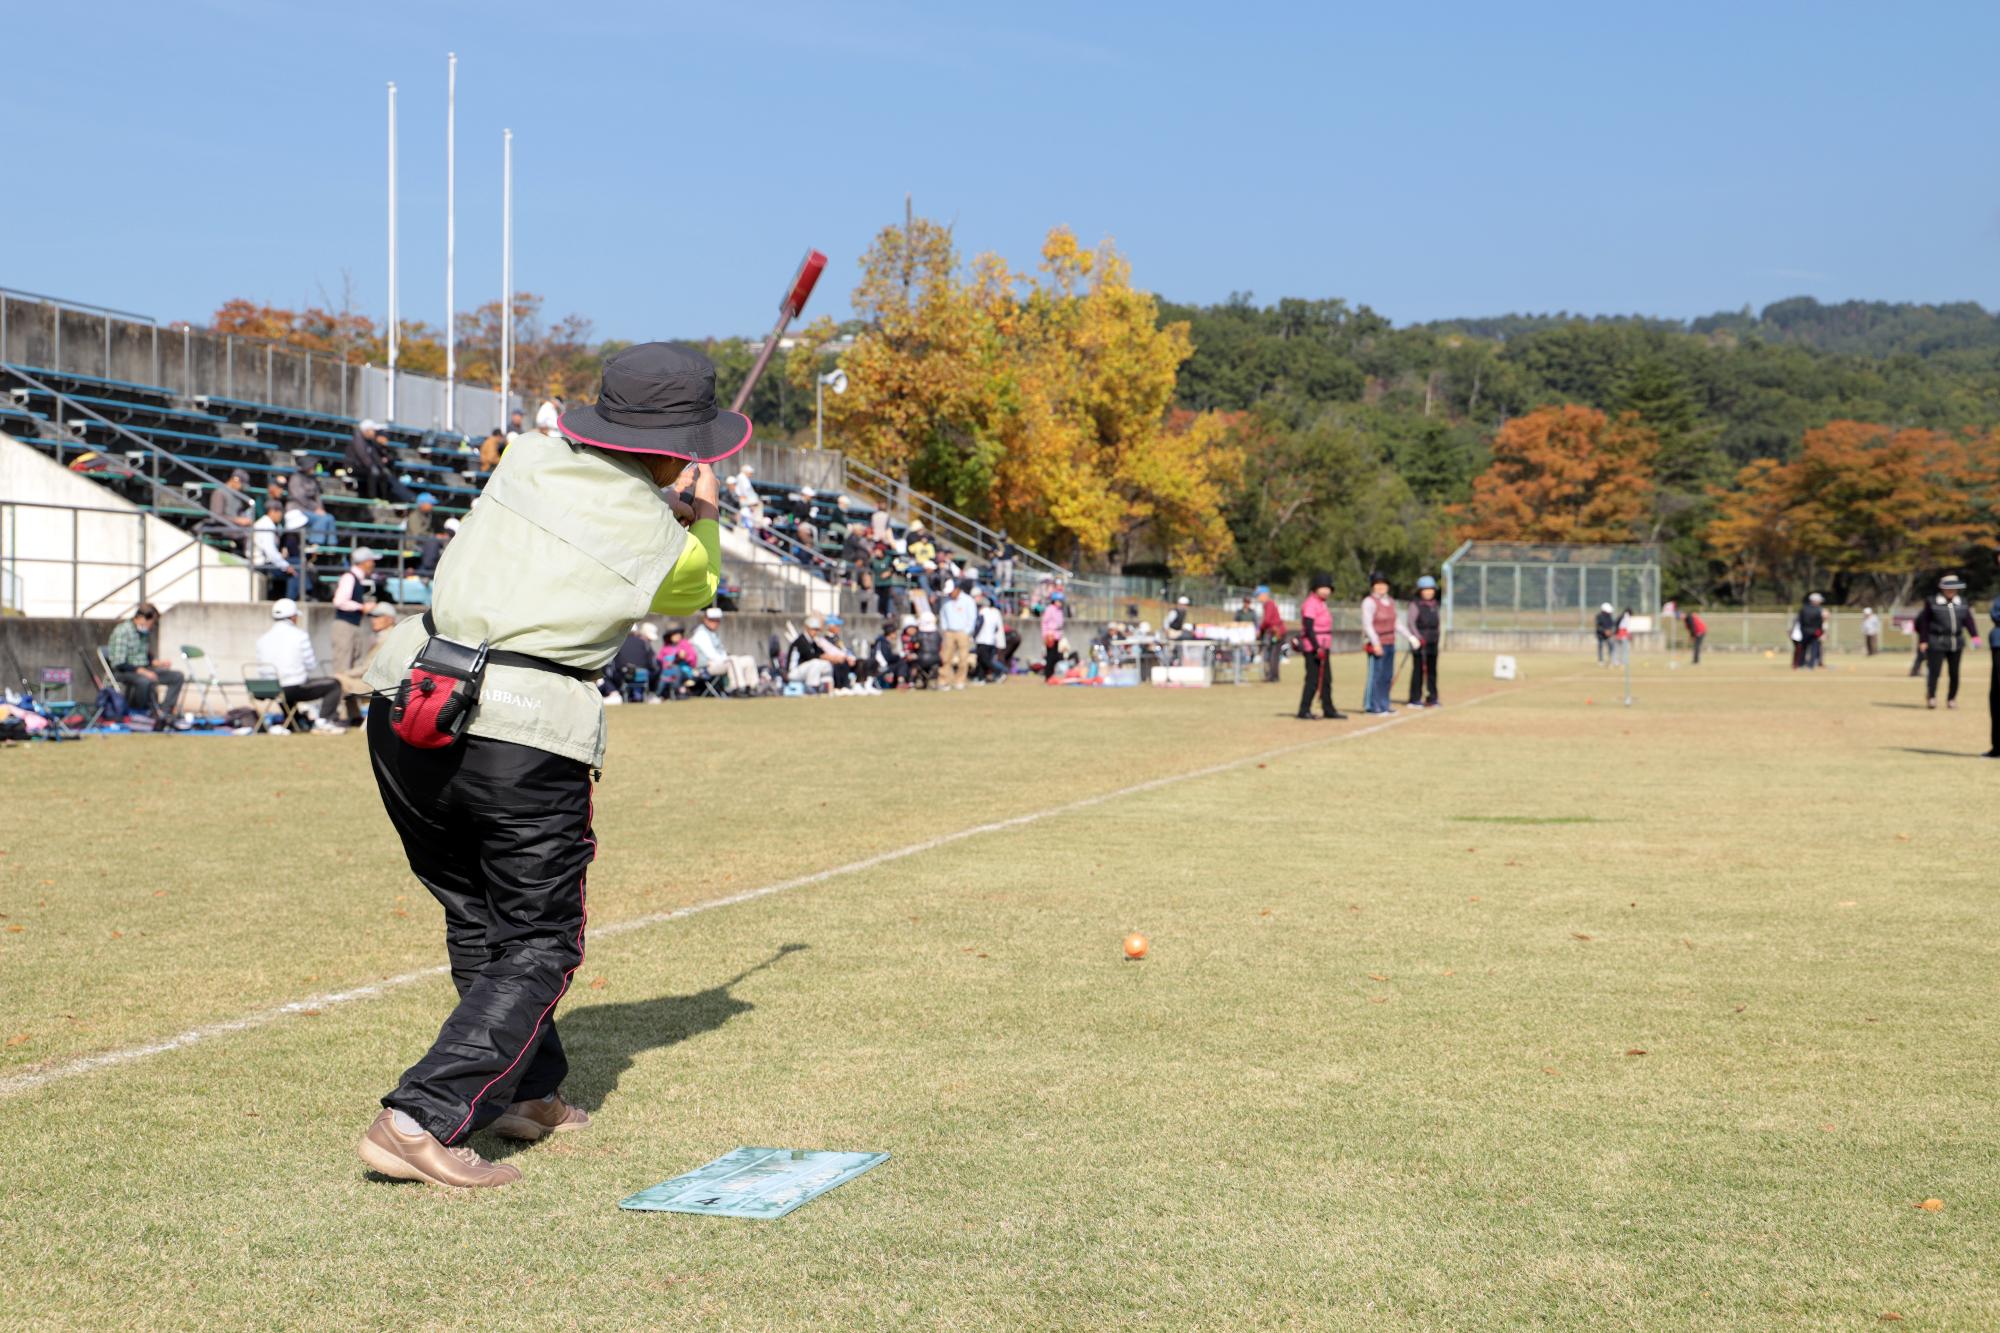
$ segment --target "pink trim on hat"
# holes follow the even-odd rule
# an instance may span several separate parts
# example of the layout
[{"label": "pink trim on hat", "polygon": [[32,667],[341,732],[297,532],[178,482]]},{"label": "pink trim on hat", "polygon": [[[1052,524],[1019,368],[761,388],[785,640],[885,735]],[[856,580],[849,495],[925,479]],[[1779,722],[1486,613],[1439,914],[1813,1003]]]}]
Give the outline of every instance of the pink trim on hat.
[{"label": "pink trim on hat", "polygon": [[582,435],[569,426],[566,420],[559,418],[558,427],[562,435],[574,442],[619,452],[669,456],[704,463],[715,463],[734,455],[745,447],[754,433],[754,424],[744,415],[746,429],[741,439],[725,451],[710,458],[697,459],[692,455],[668,449],[648,449],[596,440]]}]

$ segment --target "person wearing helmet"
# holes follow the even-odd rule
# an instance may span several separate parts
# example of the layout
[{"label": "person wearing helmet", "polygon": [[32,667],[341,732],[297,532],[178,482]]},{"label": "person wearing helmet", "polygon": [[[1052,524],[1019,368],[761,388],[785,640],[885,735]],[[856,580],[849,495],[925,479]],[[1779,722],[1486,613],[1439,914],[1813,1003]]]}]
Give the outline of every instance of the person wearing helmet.
[{"label": "person wearing helmet", "polygon": [[1614,654],[1613,642],[1618,624],[1618,617],[1611,603],[1605,602],[1600,607],[1595,619],[1595,630],[1597,659],[1600,664],[1609,664]]},{"label": "person wearing helmet", "polygon": [[1426,575],[1419,578],[1416,585],[1416,598],[1407,607],[1406,622],[1412,639],[1411,656],[1411,673],[1408,702],[1411,708],[1436,707],[1440,704],[1437,679],[1437,667],[1442,621],[1437,582],[1434,577]]},{"label": "person wearing helmet", "polygon": [[1918,614],[1913,627],[1918,647],[1926,662],[1926,709],[1935,709],[1937,688],[1941,672],[1948,673],[1947,708],[1955,709],[1960,679],[1961,658],[1968,638],[1978,635],[1974,614],[1961,596],[1965,583],[1953,572],[1940,580],[1937,593]]},{"label": "person wearing helmet", "polygon": [[1187,595],[1181,595],[1164,620],[1164,630],[1166,637],[1177,640],[1193,638],[1193,634],[1190,619],[1191,600]]},{"label": "person wearing helmet", "polygon": [[1798,648],[1795,665],[1806,670],[1815,670],[1823,666],[1823,644],[1826,631],[1826,615],[1823,595],[1813,591],[1799,611],[1798,622],[1799,637],[1796,641]]}]

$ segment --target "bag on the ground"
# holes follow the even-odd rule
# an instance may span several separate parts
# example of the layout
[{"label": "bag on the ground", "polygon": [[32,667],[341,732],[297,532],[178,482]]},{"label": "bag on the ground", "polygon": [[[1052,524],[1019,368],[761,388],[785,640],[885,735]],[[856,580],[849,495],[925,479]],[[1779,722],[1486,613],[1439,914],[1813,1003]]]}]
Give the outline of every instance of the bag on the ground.
[{"label": "bag on the ground", "polygon": [[126,698],[122,691],[112,686],[100,687],[96,700],[96,710],[102,722],[120,722],[126,718],[129,710]]}]

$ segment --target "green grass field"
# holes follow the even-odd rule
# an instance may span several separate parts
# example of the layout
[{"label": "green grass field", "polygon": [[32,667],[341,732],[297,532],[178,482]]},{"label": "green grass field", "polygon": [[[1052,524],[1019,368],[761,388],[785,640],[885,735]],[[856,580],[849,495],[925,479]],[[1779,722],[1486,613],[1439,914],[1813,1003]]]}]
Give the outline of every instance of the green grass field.
[{"label": "green grass field", "polygon": [[[77,1073],[69,1065],[441,962],[439,912],[408,874],[368,779],[362,738],[120,739],[0,751],[0,1108],[8,1113],[0,1306],[9,1325],[184,1327],[1751,1327],[2000,1327],[2000,1152],[1993,1146],[1999,959],[1985,821],[2000,766],[1985,766],[1987,664],[1973,653],[1966,709],[1927,713],[1899,655],[1804,677],[1760,656],[1635,670],[1637,705],[1588,662],[1528,660],[1522,683],[1485,680],[1486,658],[1448,660],[1446,709],[1380,726],[1291,721],[1296,685],[1188,692],[990,689],[955,695],[631,708],[615,712],[589,893],[593,931],[1040,811],[1071,807],[791,890],[595,940],[560,1019],[588,1132],[513,1152],[524,1181],[469,1196],[369,1178],[352,1144],[449,1005],[437,976]],[[616,1200],[741,1145],[888,1150],[891,1162],[776,1223],[619,1212]],[[1154,942],[1144,963],[1123,962],[1119,941],[1136,928]],[[1340,702],[1359,702],[1357,660],[1340,661]]]}]

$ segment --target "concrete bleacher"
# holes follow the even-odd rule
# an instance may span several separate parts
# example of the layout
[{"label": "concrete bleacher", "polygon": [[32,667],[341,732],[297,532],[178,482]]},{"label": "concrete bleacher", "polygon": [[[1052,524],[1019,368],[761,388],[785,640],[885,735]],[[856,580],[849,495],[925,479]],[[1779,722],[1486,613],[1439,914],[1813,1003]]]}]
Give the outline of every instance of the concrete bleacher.
[{"label": "concrete bleacher", "polygon": [[[259,502],[268,486],[296,470],[315,476],[335,524],[335,540],[306,554],[315,582],[322,588],[336,577],[353,545],[370,545],[382,552],[389,573],[414,565],[419,552],[405,546],[404,508],[359,497],[347,477],[343,453],[359,422],[353,418],[209,395],[184,398],[163,387],[26,365],[0,364],[0,429],[66,463],[86,449],[121,461],[124,466],[91,471],[94,480],[147,512],[156,513],[223,549],[240,550],[243,543],[227,534],[200,531],[210,492],[237,467],[252,476],[245,493]],[[413,493],[430,491],[436,498],[437,521],[465,513],[478,493],[477,449],[464,440],[393,423],[383,431],[395,472]],[[163,504],[162,487],[178,491],[186,499]]]}]

